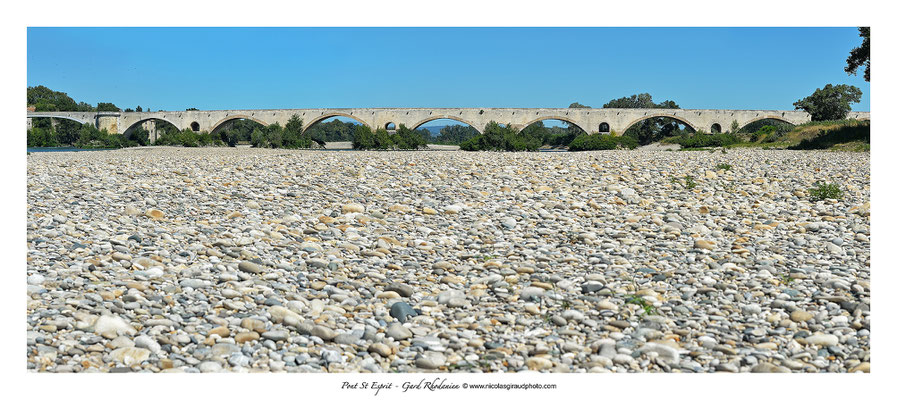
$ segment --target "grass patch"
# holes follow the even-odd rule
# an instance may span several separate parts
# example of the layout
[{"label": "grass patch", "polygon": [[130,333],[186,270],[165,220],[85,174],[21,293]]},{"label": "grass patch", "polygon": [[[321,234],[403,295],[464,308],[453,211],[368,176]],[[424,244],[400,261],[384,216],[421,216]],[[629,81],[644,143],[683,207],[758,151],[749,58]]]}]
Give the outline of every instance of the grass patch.
[{"label": "grass patch", "polygon": [[[831,149],[837,145],[855,142],[864,143],[868,145],[870,142],[870,123],[867,121],[861,121],[850,120],[846,121],[830,121],[826,124],[822,123],[817,123],[813,125],[800,126],[793,131],[788,136],[793,136],[793,139],[800,139],[798,144],[789,147],[789,149],[796,150],[806,150]],[[860,146],[854,145],[849,148],[857,148]]]},{"label": "grass patch", "polygon": [[718,170],[725,170],[727,171],[731,170],[732,166],[731,164],[726,163],[717,164],[715,168]]},{"label": "grass patch", "polygon": [[637,295],[633,295],[628,297],[624,303],[631,304],[635,304],[641,307],[644,311],[644,315],[653,315],[655,312],[655,307],[642,297]]},{"label": "grass patch", "polygon": [[816,182],[814,187],[809,189],[808,192],[812,201],[819,201],[831,198],[834,199],[839,199],[843,197],[843,193],[838,184],[836,183],[830,183]]}]

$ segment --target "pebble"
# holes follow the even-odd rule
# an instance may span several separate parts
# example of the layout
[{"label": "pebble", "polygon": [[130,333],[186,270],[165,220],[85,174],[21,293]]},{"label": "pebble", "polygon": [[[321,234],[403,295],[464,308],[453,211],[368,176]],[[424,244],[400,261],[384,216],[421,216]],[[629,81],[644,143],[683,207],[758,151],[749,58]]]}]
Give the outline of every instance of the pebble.
[{"label": "pebble", "polygon": [[[871,370],[869,153],[730,150],[711,152],[622,151],[529,153],[407,152],[321,152],[278,149],[161,147],[98,152],[34,153],[27,160],[26,364],[29,371],[304,372],[400,372],[424,371],[512,373],[524,371],[613,372],[863,372]],[[845,194],[838,202],[813,202],[806,196],[811,182],[837,181]],[[684,170],[696,177],[694,189],[671,183],[671,176],[683,181]],[[724,162],[734,167],[725,173],[713,167]]]},{"label": "pebble", "polygon": [[427,369],[438,369],[446,364],[447,359],[442,353],[436,352],[429,352],[429,351],[420,355],[415,361],[415,365],[420,368]]},{"label": "pebble", "polygon": [[403,323],[410,317],[417,316],[418,314],[408,303],[402,302],[396,302],[391,306],[389,315],[395,318],[400,322]]},{"label": "pebble", "polygon": [[402,340],[412,337],[412,332],[408,328],[402,325],[397,323],[392,323],[388,328],[386,332],[387,336],[397,340]]},{"label": "pebble", "polygon": [[252,262],[247,261],[243,261],[238,264],[239,270],[250,273],[256,273],[256,274],[261,272],[261,267],[258,265]]}]

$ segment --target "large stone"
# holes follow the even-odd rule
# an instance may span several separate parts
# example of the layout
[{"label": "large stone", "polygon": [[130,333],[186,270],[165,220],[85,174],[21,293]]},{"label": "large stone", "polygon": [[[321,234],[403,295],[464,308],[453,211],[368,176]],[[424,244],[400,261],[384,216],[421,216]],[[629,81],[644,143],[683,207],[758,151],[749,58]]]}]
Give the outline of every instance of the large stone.
[{"label": "large stone", "polygon": [[123,319],[117,316],[103,315],[98,318],[94,324],[93,329],[96,334],[107,338],[112,339],[120,335],[125,334],[131,335],[136,334],[137,331]]},{"label": "large stone", "polygon": [[409,317],[417,316],[418,314],[408,303],[402,302],[396,302],[391,306],[389,314],[403,324]]},{"label": "large stone", "polygon": [[151,351],[145,348],[127,347],[123,347],[112,351],[110,354],[110,358],[116,362],[130,366],[138,365],[149,358]]},{"label": "large stone", "polygon": [[420,368],[427,369],[437,369],[445,365],[447,358],[442,354],[438,352],[432,352],[428,351],[420,355],[415,361],[415,365]]},{"label": "large stone", "polygon": [[412,332],[408,328],[398,323],[392,323],[388,328],[386,334],[389,337],[391,337],[396,340],[402,340],[412,337]]},{"label": "large stone", "polygon": [[259,273],[261,272],[261,268],[259,265],[249,261],[243,261],[238,264],[238,266],[239,270],[250,273]]}]

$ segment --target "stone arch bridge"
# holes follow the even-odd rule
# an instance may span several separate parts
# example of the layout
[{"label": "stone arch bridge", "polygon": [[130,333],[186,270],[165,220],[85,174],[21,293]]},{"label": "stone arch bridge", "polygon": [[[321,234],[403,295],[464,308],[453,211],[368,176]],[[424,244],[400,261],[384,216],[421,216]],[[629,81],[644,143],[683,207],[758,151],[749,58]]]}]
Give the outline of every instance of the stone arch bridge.
[{"label": "stone arch bridge", "polygon": [[[180,129],[188,129],[213,132],[227,122],[239,119],[249,119],[264,125],[279,123],[282,127],[294,114],[303,119],[303,129],[307,129],[320,121],[333,117],[349,117],[373,129],[398,127],[401,123],[414,130],[426,122],[438,119],[449,119],[468,124],[481,133],[489,121],[506,124],[521,129],[533,123],[544,120],[560,120],[577,126],[589,133],[609,134],[613,131],[620,134],[637,122],[654,117],[667,117],[675,119],[695,130],[710,132],[724,132],[729,130],[733,121],[742,126],[761,119],[774,119],[793,124],[798,124],[810,121],[810,115],[802,111],[759,110],[683,109],[625,109],[603,108],[325,108],[321,109],[292,109],[126,112],[27,112],[28,127],[33,118],[48,117],[72,120],[82,123],[88,123],[112,133],[125,133],[129,130],[142,125],[150,131],[152,140],[156,140],[155,121],[165,121]],[[851,112],[847,118],[870,120],[870,112]]]}]

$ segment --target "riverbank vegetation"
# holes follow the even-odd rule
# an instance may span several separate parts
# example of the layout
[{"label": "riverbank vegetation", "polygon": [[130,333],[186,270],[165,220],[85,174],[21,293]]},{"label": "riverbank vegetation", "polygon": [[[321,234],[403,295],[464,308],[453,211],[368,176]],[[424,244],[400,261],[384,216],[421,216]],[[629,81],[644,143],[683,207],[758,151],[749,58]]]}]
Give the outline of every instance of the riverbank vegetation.
[{"label": "riverbank vegetation", "polygon": [[410,150],[423,149],[427,147],[427,143],[424,137],[420,131],[410,129],[401,123],[394,134],[390,134],[385,128],[380,128],[373,132],[370,127],[363,125],[356,125],[352,141],[352,148],[359,150]]}]

